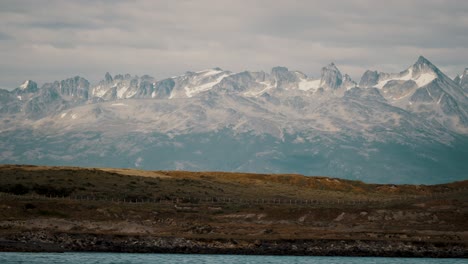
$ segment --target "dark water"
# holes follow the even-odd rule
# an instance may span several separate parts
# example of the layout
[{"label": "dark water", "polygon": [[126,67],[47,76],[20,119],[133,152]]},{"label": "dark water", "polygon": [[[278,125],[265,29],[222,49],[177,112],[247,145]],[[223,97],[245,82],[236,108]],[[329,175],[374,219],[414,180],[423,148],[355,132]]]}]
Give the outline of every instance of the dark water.
[{"label": "dark water", "polygon": [[244,264],[279,263],[290,263],[337,264],[345,263],[350,264],[372,264],[377,263],[400,264],[404,263],[413,264],[456,264],[460,263],[467,264],[468,260],[464,259],[431,259],[401,258],[347,257],[313,257],[291,256],[256,256],[234,255],[203,255],[189,254],[185,255],[179,254],[136,254],[114,253],[4,253],[0,252],[0,264],[27,263],[36,263],[51,264],[55,263],[78,264],[116,264],[133,263],[137,264],[150,263],[163,263],[167,264],[178,263],[224,263],[229,264],[240,263]]}]

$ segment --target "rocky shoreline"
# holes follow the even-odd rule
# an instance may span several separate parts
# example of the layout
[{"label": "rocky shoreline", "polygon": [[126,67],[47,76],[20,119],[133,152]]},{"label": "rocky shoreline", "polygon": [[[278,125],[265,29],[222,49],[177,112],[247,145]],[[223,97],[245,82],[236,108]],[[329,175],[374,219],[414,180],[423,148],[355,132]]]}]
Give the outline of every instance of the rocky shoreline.
[{"label": "rocky shoreline", "polygon": [[114,235],[71,233],[50,233],[42,232],[27,232],[5,236],[0,241],[0,251],[9,252],[104,252],[149,253],[217,254],[268,255],[298,255],[321,256],[363,256],[386,257],[421,257],[444,258],[468,258],[468,249],[466,244],[461,242],[431,242],[384,240],[367,240],[301,239],[254,240],[242,239],[221,239],[161,237],[145,236]]}]

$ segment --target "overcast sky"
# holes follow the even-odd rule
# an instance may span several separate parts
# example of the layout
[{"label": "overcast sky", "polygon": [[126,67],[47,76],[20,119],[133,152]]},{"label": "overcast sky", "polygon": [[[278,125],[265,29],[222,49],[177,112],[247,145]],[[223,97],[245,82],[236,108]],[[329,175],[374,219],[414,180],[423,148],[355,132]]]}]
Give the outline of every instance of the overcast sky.
[{"label": "overcast sky", "polygon": [[321,67],[334,61],[343,73],[349,73],[357,82],[366,68],[387,72],[399,72],[415,62],[419,55],[423,55],[452,77],[468,66],[468,0],[379,1],[375,0],[320,1],[268,0],[263,1],[183,0],[158,1],[154,0],[121,1],[113,0],[83,0],[79,1],[49,0],[0,0],[0,88],[14,88],[27,78],[41,83],[79,75],[93,82],[100,80],[108,70],[111,74],[128,73],[139,75],[148,74],[157,78],[162,78],[207,68],[218,67],[231,71],[254,70],[270,71],[272,67],[279,65],[303,72],[312,77],[319,76]]}]

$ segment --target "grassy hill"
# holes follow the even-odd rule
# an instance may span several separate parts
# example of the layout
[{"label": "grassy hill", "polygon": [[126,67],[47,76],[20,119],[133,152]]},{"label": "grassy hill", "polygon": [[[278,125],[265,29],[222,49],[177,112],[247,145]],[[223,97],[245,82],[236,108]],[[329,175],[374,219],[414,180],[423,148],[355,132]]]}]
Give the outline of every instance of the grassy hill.
[{"label": "grassy hill", "polygon": [[36,234],[72,234],[165,237],[175,237],[187,239],[245,239],[249,240],[308,239],[333,239],[387,241],[468,242],[468,181],[429,186],[419,185],[381,185],[324,177],[308,177],[300,175],[170,171],[149,171],[103,168],[52,167],[17,165],[1,165],[0,170],[0,238],[14,241],[38,239]]},{"label": "grassy hill", "polygon": [[87,196],[136,199],[166,199],[187,197],[201,199],[208,197],[222,197],[252,199],[324,199],[385,199],[406,196],[428,196],[435,193],[451,192],[468,187],[468,181],[447,184],[427,186],[423,185],[390,185],[366,184],[362,182],[324,177],[308,177],[300,175],[286,174],[260,174],[216,172],[160,171],[147,171],[128,169],[57,167],[5,165],[0,165],[0,191],[19,194],[33,193],[46,195],[75,196]]}]

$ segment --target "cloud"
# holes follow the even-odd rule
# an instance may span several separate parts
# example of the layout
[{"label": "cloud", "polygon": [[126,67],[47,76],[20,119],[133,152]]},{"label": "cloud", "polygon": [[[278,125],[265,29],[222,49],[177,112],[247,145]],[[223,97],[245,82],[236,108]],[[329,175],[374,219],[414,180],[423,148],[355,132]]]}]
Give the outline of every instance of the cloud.
[{"label": "cloud", "polygon": [[11,36],[2,32],[0,32],[0,41],[5,40],[10,40],[11,38]]},{"label": "cloud", "polygon": [[182,73],[186,71],[218,66],[232,71],[251,70],[268,70],[275,65],[283,65],[316,77],[322,66],[332,61],[343,71],[358,79],[365,69],[376,69],[382,71],[400,71],[415,61],[419,55],[424,55],[452,77],[467,66],[468,56],[468,1],[441,1],[432,0],[394,1],[357,0],[343,1],[330,0],[326,1],[217,1],[207,0],[153,1],[149,0],[115,1],[4,0],[0,4],[0,87],[15,87],[25,79],[33,79],[41,83],[80,74],[96,83],[106,71],[116,73],[149,74],[158,78],[162,78]]}]

